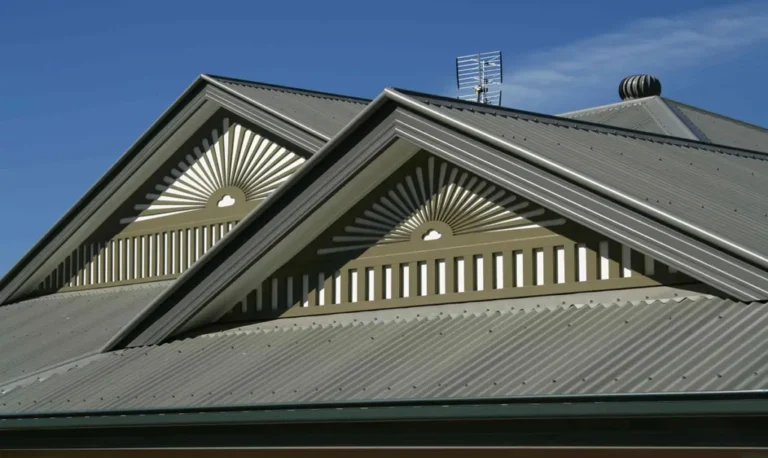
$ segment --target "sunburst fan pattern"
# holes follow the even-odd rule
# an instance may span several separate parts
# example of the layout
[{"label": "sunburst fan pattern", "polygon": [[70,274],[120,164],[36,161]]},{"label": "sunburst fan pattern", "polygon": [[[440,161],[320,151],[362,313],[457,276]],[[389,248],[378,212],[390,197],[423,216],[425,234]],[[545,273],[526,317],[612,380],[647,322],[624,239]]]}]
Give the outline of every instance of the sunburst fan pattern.
[{"label": "sunburst fan pattern", "polygon": [[429,157],[426,169],[418,167],[371,205],[361,216],[354,219],[354,225],[345,226],[343,235],[333,236],[334,247],[320,248],[319,254],[361,249],[379,245],[410,241],[415,230],[429,226],[429,222],[442,222],[450,227],[454,235],[478,233],[522,230],[565,224],[565,219],[554,216],[544,209],[477,176],[445,162]]},{"label": "sunburst fan pattern", "polygon": [[236,187],[242,191],[247,201],[264,199],[288,178],[304,162],[304,158],[237,123],[232,123],[224,118],[222,134],[215,128],[209,138],[202,140],[202,148],[197,147],[164,177],[164,183],[154,186],[157,192],[145,195],[149,202],[135,205],[138,215],[120,220],[124,224],[137,221],[142,221],[199,210],[207,207],[213,194],[225,187]]}]

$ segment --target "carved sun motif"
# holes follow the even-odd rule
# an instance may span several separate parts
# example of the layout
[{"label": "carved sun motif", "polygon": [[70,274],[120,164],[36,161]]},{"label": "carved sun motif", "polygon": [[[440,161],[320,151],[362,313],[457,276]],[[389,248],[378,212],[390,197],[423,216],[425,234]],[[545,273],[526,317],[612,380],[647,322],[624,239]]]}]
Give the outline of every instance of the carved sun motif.
[{"label": "carved sun motif", "polygon": [[323,254],[368,248],[377,245],[410,241],[414,232],[420,228],[428,227],[427,233],[419,233],[419,238],[425,241],[441,239],[445,234],[433,234],[429,227],[430,223],[436,221],[448,225],[454,235],[489,232],[521,230],[565,224],[565,219],[546,214],[546,210],[451,164],[429,157],[425,171],[422,167],[417,167],[355,219],[354,224],[344,228],[344,234],[331,237],[335,246],[319,249],[318,253]]},{"label": "carved sun motif", "polygon": [[121,223],[126,224],[136,221],[142,221],[199,210],[208,206],[223,207],[234,205],[237,201],[229,194],[211,203],[211,198],[217,191],[227,187],[234,187],[243,192],[246,201],[264,199],[288,178],[304,162],[304,158],[289,151],[283,147],[237,123],[231,124],[225,117],[221,134],[215,128],[209,137],[202,141],[202,148],[197,147],[173,168],[155,188],[157,192],[145,195],[148,202],[135,205],[136,216],[122,219]]}]

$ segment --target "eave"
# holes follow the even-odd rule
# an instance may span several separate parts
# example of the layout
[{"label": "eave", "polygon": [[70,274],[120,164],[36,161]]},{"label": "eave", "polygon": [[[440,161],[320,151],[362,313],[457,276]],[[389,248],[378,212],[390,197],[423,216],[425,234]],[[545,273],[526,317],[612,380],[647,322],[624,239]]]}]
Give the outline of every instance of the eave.
[{"label": "eave", "polygon": [[215,410],[136,411],[102,415],[97,412],[70,413],[60,416],[0,418],[0,447],[5,449],[26,448],[246,447],[401,446],[513,446],[606,447],[610,446],[739,447],[763,447],[768,445],[764,430],[768,423],[768,401],[762,392],[749,393],[721,393],[601,396],[571,396],[536,398],[394,401],[289,405],[276,404],[259,409],[234,407]]}]

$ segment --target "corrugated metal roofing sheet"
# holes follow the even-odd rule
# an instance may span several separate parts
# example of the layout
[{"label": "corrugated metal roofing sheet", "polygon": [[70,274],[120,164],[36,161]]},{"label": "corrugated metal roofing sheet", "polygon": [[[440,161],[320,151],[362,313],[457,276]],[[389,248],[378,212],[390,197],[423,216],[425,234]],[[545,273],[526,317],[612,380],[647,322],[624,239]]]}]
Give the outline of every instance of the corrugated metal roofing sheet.
[{"label": "corrugated metal roofing sheet", "polygon": [[768,152],[768,129],[746,123],[678,102],[665,98],[666,102],[677,109],[706,136],[709,141],[716,144],[730,145],[735,147],[759,151]]},{"label": "corrugated metal roofing sheet", "polygon": [[685,392],[752,390],[768,388],[768,304],[743,304],[717,298],[686,299],[679,301],[656,301],[576,307],[487,309],[467,304],[467,311],[382,320],[373,319],[314,325],[310,316],[294,327],[259,325],[237,332],[212,334],[156,346],[114,352],[92,363],[0,395],[0,414],[127,410],[185,407],[217,407],[330,401],[528,396],[533,395]]},{"label": "corrugated metal roofing sheet", "polygon": [[[768,222],[768,155],[740,153],[725,148],[638,134],[623,130],[597,127],[568,120],[510,110],[489,108],[406,92],[410,96],[424,103],[441,114],[500,139],[534,152],[546,159],[629,196],[642,203],[672,215],[686,223],[703,229],[764,257],[768,256],[768,231],[764,230]],[[684,231],[690,230],[681,223],[676,223]]]},{"label": "corrugated metal roofing sheet", "polygon": [[0,307],[0,382],[9,381],[98,350],[171,282],[160,282],[138,286],[110,288],[85,292],[59,293]]},{"label": "corrugated metal roofing sheet", "polygon": [[360,112],[368,104],[369,100],[311,91],[283,87],[220,77],[211,77],[249,99],[268,106],[285,116],[326,136],[329,140]]}]

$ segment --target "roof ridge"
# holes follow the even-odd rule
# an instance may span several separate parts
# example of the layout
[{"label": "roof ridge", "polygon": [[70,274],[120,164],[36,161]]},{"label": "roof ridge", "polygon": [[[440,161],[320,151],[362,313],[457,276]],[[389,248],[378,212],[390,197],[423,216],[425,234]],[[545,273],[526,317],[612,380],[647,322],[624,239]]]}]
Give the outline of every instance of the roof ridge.
[{"label": "roof ridge", "polygon": [[221,82],[228,82],[241,85],[255,86],[265,89],[299,94],[312,97],[331,99],[353,103],[364,104],[371,102],[371,99],[341,94],[294,87],[261,82],[242,79],[210,74],[203,74],[206,76],[217,80]]},{"label": "roof ridge", "polygon": [[586,108],[562,113],[554,115],[558,117],[568,117],[566,118],[576,117],[588,114],[593,114],[616,110],[623,107],[638,105],[638,106],[642,106],[652,99],[659,96],[650,96],[637,99],[625,100],[609,104]]},{"label": "roof ridge", "polygon": [[666,102],[670,102],[677,105],[697,111],[702,112],[715,117],[719,118],[723,120],[730,121],[741,125],[746,127],[758,129],[768,134],[768,128],[763,127],[759,125],[751,123],[727,116],[714,112],[698,107],[681,102],[675,100],[670,98],[664,97],[660,97]]},{"label": "roof ridge", "polygon": [[730,154],[760,160],[768,160],[768,153],[696,140],[640,131],[621,127],[608,126],[603,124],[573,118],[569,118],[506,107],[497,107],[465,101],[448,97],[404,89],[394,88],[394,90],[406,96],[427,99],[418,101],[425,104],[442,104],[448,108],[472,111],[499,116],[511,117],[563,127],[588,130],[598,133],[610,134],[659,143],[663,143],[682,146],[725,154]]}]

